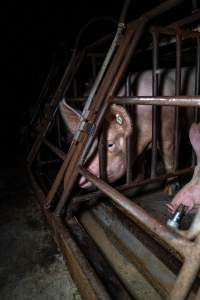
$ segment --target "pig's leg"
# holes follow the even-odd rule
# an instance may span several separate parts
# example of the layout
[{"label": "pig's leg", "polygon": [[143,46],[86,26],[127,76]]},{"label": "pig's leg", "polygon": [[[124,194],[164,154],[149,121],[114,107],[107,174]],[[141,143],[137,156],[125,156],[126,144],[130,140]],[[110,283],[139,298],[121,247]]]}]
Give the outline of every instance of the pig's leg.
[{"label": "pig's leg", "polygon": [[182,204],[188,207],[188,211],[196,210],[200,205],[200,124],[195,124],[194,122],[191,127],[189,133],[190,141],[196,154],[197,158],[197,165],[195,168],[193,176],[190,182],[183,187],[177,194],[172,201],[168,206],[168,207],[172,213],[173,212]]},{"label": "pig's leg", "polygon": [[199,166],[200,162],[200,123],[196,124],[198,123],[193,123],[191,126],[191,127],[189,131],[189,135],[190,141],[195,152],[197,159],[197,163]]},{"label": "pig's leg", "polygon": [[166,171],[169,172],[173,170],[174,162],[174,139],[175,119],[175,111],[174,107],[162,107],[161,116],[161,132],[160,147],[164,162]]},{"label": "pig's leg", "polygon": [[[160,144],[159,142],[161,154],[163,158],[166,173],[167,172],[168,173],[173,171],[174,163],[174,149],[175,149],[174,145],[175,119],[175,108],[173,107],[162,107],[161,116],[161,133]],[[165,191],[171,198],[176,193],[179,188],[179,182],[170,182],[172,183],[168,183],[165,189]]]}]

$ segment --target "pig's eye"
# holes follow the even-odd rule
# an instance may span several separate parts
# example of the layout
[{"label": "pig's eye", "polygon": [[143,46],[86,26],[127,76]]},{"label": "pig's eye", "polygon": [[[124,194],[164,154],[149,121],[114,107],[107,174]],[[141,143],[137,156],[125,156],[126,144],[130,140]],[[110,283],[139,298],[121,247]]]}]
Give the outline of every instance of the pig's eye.
[{"label": "pig's eye", "polygon": [[114,147],[114,143],[110,143],[106,146],[110,149],[112,149]]}]

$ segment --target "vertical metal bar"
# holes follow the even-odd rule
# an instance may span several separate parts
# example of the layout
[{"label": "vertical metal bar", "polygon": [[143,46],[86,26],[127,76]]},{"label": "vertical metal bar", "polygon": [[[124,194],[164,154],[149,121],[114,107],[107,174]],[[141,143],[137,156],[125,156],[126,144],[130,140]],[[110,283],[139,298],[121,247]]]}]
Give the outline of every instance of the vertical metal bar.
[{"label": "vertical metal bar", "polygon": [[[200,73],[200,38],[197,38],[197,44],[196,57],[196,61],[195,78],[195,95],[198,96],[199,94],[199,89]],[[198,122],[199,120],[199,109],[197,108],[195,108],[195,122]]]},{"label": "vertical metal bar", "polygon": [[106,132],[106,126],[105,121],[104,119],[104,123],[102,127],[102,132],[99,139],[99,143],[98,147],[99,153],[99,172],[100,178],[106,181],[107,177],[107,170],[106,172],[107,166],[107,149]]},{"label": "vertical metal bar", "polygon": [[[196,59],[195,76],[195,95],[198,96],[199,94],[199,89],[200,71],[200,39],[198,38],[197,38],[196,55]],[[199,109],[200,108],[196,107],[194,109],[194,121],[197,123],[199,120]],[[194,150],[192,150],[192,165],[193,167],[196,163],[196,156]]]},{"label": "vertical metal bar", "polygon": [[[176,37],[176,72],[175,91],[175,95],[178,96],[181,94],[181,33],[179,32],[177,32]],[[174,168],[175,172],[178,168],[179,162],[179,150],[180,132],[180,109],[177,107],[176,106],[175,113],[175,154],[174,159],[175,159],[174,164]]]},{"label": "vertical metal bar", "polygon": [[[158,110],[157,106],[153,105],[152,108],[152,148],[151,167],[151,178],[156,176],[156,172],[157,154],[157,134],[158,114]],[[152,52],[153,58],[152,78],[152,94],[153,96],[157,96],[158,92],[158,75],[157,71],[158,67],[158,41],[159,35],[157,32],[153,32],[152,34],[153,42],[153,54]]]},{"label": "vertical metal bar", "polygon": [[[133,175],[132,171],[133,155],[133,142],[132,135],[131,135],[127,138],[126,145],[126,183],[129,184],[132,182]],[[129,73],[126,79],[125,88],[125,96],[131,96],[131,74]],[[132,109],[132,105],[128,105],[130,106],[126,108]]]}]

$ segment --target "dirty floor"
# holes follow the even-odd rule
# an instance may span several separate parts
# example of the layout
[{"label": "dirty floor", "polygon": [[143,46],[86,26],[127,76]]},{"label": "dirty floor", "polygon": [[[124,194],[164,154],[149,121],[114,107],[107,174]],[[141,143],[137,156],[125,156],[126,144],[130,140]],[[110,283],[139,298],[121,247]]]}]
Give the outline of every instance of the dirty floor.
[{"label": "dirty floor", "polygon": [[19,159],[19,155],[13,152],[4,154],[10,159],[1,159],[0,180],[0,276],[0,300],[48,300],[80,300],[81,298],[73,281],[68,271],[61,255],[58,251],[49,233],[43,216],[32,189],[21,159]]}]

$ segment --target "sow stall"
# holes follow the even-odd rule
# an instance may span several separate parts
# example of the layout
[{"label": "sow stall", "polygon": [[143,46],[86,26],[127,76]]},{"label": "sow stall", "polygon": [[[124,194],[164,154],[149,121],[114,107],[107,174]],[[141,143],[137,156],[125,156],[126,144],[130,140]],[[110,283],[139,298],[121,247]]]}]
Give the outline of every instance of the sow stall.
[{"label": "sow stall", "polygon": [[[129,2],[125,3],[115,35],[111,34],[80,50],[75,49],[52,99],[43,115],[38,128],[38,121],[34,120],[36,127],[34,140],[27,159],[31,178],[35,187],[55,239],[61,249],[75,281],[84,299],[200,299],[199,275],[200,263],[200,210],[192,219],[185,217],[184,230],[173,230],[165,225],[169,214],[165,205],[170,200],[165,190],[165,185],[175,185],[179,180],[184,184],[190,179],[196,163],[195,156],[187,139],[187,128],[182,128],[181,117],[184,111],[188,109],[192,110],[193,118],[191,122],[199,120],[200,38],[198,27],[200,13],[198,9],[182,19],[170,23],[164,18],[161,26],[157,24],[158,17],[179,8],[184,1],[168,0],[126,25],[125,18]],[[113,103],[125,106],[131,115],[135,105],[152,105],[152,146],[145,159],[147,172],[142,180],[136,182],[133,167],[137,162],[133,152],[132,136],[128,137],[126,159],[127,165],[126,174],[120,181],[110,184],[106,178],[106,145],[104,125],[105,114]],[[157,145],[159,125],[161,121],[159,114],[159,106],[176,106],[174,153],[174,167],[170,174],[159,168],[161,163]],[[80,123],[71,143],[67,145],[66,132],[59,111],[58,106],[63,97],[75,107],[82,110]],[[141,67],[152,69],[152,94],[148,96],[136,96],[133,92],[130,72],[140,71]],[[158,69],[167,67],[175,69],[175,95],[165,97],[159,93]],[[96,137],[98,141],[100,179],[86,169],[87,158]],[[194,92],[190,95],[184,95],[181,77],[183,67],[195,67]],[[81,189],[77,183],[81,174],[94,186],[91,190]],[[187,148],[183,151],[181,146],[182,131],[186,132]],[[93,84],[89,92],[85,93],[83,86],[92,77]],[[124,96],[117,96],[118,89],[124,84]],[[95,67],[94,57],[103,62]],[[65,175],[65,189],[62,183]],[[89,57],[90,67],[86,66]]]}]

